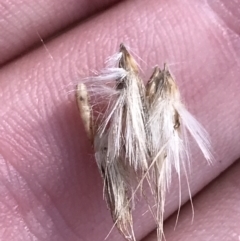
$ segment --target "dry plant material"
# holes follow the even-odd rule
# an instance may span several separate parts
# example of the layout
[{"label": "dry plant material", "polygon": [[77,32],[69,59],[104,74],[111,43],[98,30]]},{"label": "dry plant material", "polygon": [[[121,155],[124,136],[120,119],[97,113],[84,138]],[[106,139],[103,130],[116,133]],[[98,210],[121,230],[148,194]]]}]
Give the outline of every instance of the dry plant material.
[{"label": "dry plant material", "polygon": [[77,86],[77,101],[83,123],[88,136],[94,147],[96,161],[104,182],[104,197],[111,212],[114,223],[127,240],[135,241],[135,237],[133,229],[132,211],[134,207],[135,195],[137,191],[144,195],[142,185],[144,180],[149,185],[155,201],[155,208],[149,207],[157,225],[158,235],[158,240],[162,240],[163,232],[163,219],[166,191],[170,185],[172,169],[175,169],[180,179],[181,169],[186,176],[189,162],[188,143],[188,133],[193,137],[209,163],[211,159],[210,145],[207,133],[182,104],[178,88],[167,66],[162,69],[156,66],[146,86],[140,77],[137,63],[123,44],[120,44],[120,52],[108,59],[106,68],[98,75],[88,78]]}]

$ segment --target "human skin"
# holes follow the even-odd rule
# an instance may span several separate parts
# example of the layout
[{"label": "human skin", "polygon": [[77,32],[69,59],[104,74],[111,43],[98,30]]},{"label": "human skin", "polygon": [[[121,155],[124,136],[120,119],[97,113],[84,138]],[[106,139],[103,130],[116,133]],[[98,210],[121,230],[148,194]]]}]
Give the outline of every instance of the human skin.
[{"label": "human skin", "polygon": [[[182,96],[190,112],[204,125],[211,137],[215,158],[211,167],[207,164],[199,150],[193,145],[191,169],[189,180],[192,194],[195,194],[217,177],[214,183],[200,192],[193,201],[196,209],[193,225],[191,223],[192,211],[187,203],[179,217],[178,228],[174,231],[175,216],[168,218],[165,227],[167,240],[239,240],[240,231],[239,180],[240,164],[236,162],[226,173],[221,174],[239,158],[240,128],[239,124],[240,114],[240,84],[239,80],[240,72],[240,1],[214,1],[160,0],[124,1],[98,13],[85,21],[81,20],[95,11],[86,1],[72,0],[69,6],[56,0],[51,2],[46,0],[36,1],[11,1],[18,7],[11,8],[7,0],[0,1],[3,21],[0,21],[0,49],[4,50],[0,57],[2,65],[0,72],[0,201],[0,240],[7,241],[36,240],[57,241],[104,240],[113,224],[102,195],[103,184],[93,157],[93,151],[82,125],[74,96],[75,85],[94,70],[102,69],[106,58],[116,52],[121,42],[127,43],[143,61],[139,61],[147,81],[153,66],[162,64],[167,61],[178,83]],[[156,240],[154,230],[155,224],[143,201],[139,201],[134,212],[135,229],[137,240],[151,241]],[[178,182],[174,175],[171,189],[167,197],[166,218],[178,209]],[[183,178],[182,191],[182,204],[190,198]],[[124,238],[114,229],[108,240],[120,241]],[[36,32],[43,38],[51,37],[50,41],[44,40],[44,46],[39,38],[39,48],[32,48],[36,43]],[[102,1],[98,0],[98,9],[102,9],[115,1]],[[26,19],[27,10],[22,10],[23,3],[35,12]],[[45,14],[44,7],[50,12]],[[61,28],[70,26],[66,31]],[[219,226],[220,219],[223,224]],[[58,11],[53,10],[58,6]]]}]

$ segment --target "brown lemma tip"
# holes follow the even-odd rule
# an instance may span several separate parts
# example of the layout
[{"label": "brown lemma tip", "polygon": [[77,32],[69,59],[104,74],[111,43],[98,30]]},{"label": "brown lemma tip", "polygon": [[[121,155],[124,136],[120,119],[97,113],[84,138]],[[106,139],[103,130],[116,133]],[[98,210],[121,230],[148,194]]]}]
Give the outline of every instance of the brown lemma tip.
[{"label": "brown lemma tip", "polygon": [[123,43],[121,43],[120,46],[120,50],[119,50],[122,54],[122,56],[119,62],[119,67],[124,69],[128,71],[132,71],[136,73],[138,73],[138,68],[137,64],[127,49]]},{"label": "brown lemma tip", "polygon": [[162,72],[160,68],[158,67],[160,66],[155,66],[151,77],[150,76],[149,82],[153,81],[155,79],[160,77],[158,76],[160,76]]},{"label": "brown lemma tip", "polygon": [[121,42],[119,49],[120,47],[120,52],[128,52],[124,44],[122,43]]}]

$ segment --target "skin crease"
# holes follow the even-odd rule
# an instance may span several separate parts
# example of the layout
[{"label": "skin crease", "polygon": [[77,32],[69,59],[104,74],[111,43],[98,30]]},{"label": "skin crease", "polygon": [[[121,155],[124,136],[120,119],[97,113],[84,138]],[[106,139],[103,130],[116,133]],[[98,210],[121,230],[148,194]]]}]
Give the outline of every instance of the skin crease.
[{"label": "skin crease", "polygon": [[[192,153],[191,173],[189,179],[192,194],[195,194],[237,160],[240,155],[239,144],[240,140],[239,129],[240,110],[239,105],[240,48],[239,27],[234,23],[240,21],[239,2],[235,5],[229,1],[218,1],[213,5],[207,1],[195,1],[179,0],[173,1],[144,0],[140,1],[125,1],[70,29],[54,38],[40,47],[10,62],[0,69],[0,183],[0,241],[39,240],[59,241],[66,240],[77,241],[104,240],[112,225],[110,214],[102,197],[102,182],[95,163],[92,149],[84,132],[74,97],[74,87],[82,78],[90,75],[92,70],[100,70],[104,65],[105,59],[117,51],[119,44],[123,42],[132,47],[133,51],[146,62],[139,60],[143,71],[149,73],[156,64],[161,66],[166,60],[175,76],[184,100],[190,111],[204,126],[211,136],[215,159],[212,166],[208,166],[198,149],[193,144]],[[239,163],[225,173],[220,175],[213,185],[203,191],[196,198],[196,222],[190,227],[191,212],[187,205],[180,216],[178,227],[184,227],[185,232],[179,231],[173,232],[174,217],[166,221],[166,240],[214,240],[238,240],[237,231],[234,225],[240,226],[238,201],[239,189]],[[137,240],[156,240],[146,236],[154,230],[155,225],[144,203],[140,201],[136,206],[134,214],[135,229]],[[174,174],[171,190],[167,196],[166,217],[178,210],[178,181]],[[48,22],[50,15],[46,15],[38,25],[40,29],[48,28],[49,36],[56,33],[56,28],[51,29]],[[182,204],[189,199],[184,177],[182,183]],[[115,229],[108,239],[118,241],[124,240]],[[16,47],[14,54],[10,51],[8,60],[21,53],[23,48]],[[37,7],[30,23],[34,26],[39,9]],[[220,229],[217,224],[224,213],[225,220]],[[214,201],[222,200],[218,210],[214,209]],[[66,26],[71,22],[69,13],[64,20]],[[51,17],[52,25],[56,26],[59,20]],[[208,210],[211,218],[206,219],[206,213],[201,210]],[[229,204],[236,211],[228,213]],[[203,239],[201,230],[208,229]],[[2,44],[7,46],[7,37]],[[43,6],[45,1],[39,1]],[[223,187],[219,188],[218,181]]]},{"label": "skin crease", "polygon": [[41,42],[41,38],[49,37],[69,26],[76,22],[79,22],[85,18],[119,1],[117,0],[93,0],[89,1],[83,0],[71,0],[59,2],[58,0],[40,0],[36,1],[32,0],[4,0],[0,2],[0,14],[1,12],[0,30],[1,34],[0,39],[0,50],[1,48],[0,64],[2,64],[21,54],[25,51],[29,51],[31,47],[42,44]]}]

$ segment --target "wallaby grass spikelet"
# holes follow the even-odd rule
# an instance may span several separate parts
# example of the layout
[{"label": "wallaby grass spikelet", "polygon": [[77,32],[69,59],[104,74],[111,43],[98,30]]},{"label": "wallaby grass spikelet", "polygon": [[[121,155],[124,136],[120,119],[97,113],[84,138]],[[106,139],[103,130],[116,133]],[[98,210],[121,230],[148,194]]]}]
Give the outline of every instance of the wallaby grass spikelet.
[{"label": "wallaby grass spikelet", "polygon": [[[162,71],[159,67],[155,67],[152,75],[146,85],[140,77],[137,63],[125,46],[121,43],[120,51],[109,59],[106,68],[99,75],[88,78],[77,86],[77,101],[83,123],[88,136],[93,143],[96,161],[104,183],[104,196],[110,209],[114,223],[127,240],[135,241],[133,227],[132,212],[136,191],[142,192],[142,183],[146,179],[154,198],[157,208],[150,210],[157,224],[158,240],[163,238],[163,219],[166,191],[170,185],[172,168],[176,169],[179,179],[181,167],[186,176],[189,161],[188,138],[189,134],[193,137],[201,150],[207,161],[211,162],[212,158],[210,144],[207,132],[203,128],[187,110],[181,100],[179,90],[171,73],[165,63]],[[100,107],[104,112],[98,112]]]}]

